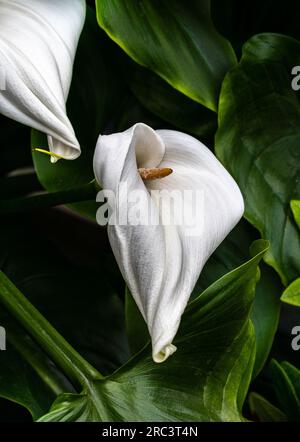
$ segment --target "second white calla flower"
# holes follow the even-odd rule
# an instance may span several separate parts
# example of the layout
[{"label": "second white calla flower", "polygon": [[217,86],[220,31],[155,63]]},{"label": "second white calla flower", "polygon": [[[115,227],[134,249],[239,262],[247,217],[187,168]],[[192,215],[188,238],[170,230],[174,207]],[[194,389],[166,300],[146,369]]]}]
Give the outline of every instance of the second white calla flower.
[{"label": "second white calla flower", "polygon": [[66,102],[70,86],[74,59],[79,37],[84,23],[86,6],[84,0],[0,0],[0,64],[2,80],[2,89],[0,93],[0,113],[23,124],[41,131],[47,134],[50,151],[67,159],[76,159],[80,154],[80,147],[71,124],[66,114]]},{"label": "second white calla flower", "polygon": [[[128,210],[128,195],[138,192],[143,195],[140,208],[143,215],[150,212],[158,214],[159,224],[137,225],[133,222],[112,225],[108,225],[108,234],[113,251],[124,278],[146,322],[151,336],[154,362],[164,362],[176,349],[172,342],[178,329],[182,314],[201,271],[208,258],[241,218],[244,210],[243,199],[237,184],[208,148],[194,138],[181,132],[166,130],[154,130],[140,122],[125,132],[99,137],[94,158],[94,170],[97,181],[105,189],[109,189],[117,195],[111,213],[121,213]],[[192,216],[195,199],[189,197],[176,213],[175,218],[183,220],[182,223],[164,224],[163,219],[171,209],[167,204],[160,204],[157,195],[153,197],[153,190],[170,192],[162,192],[159,198],[167,199],[171,191],[191,191],[201,200],[200,209]],[[196,231],[191,230],[190,221],[193,217],[196,224]],[[123,196],[121,183],[126,183],[127,194]]]}]

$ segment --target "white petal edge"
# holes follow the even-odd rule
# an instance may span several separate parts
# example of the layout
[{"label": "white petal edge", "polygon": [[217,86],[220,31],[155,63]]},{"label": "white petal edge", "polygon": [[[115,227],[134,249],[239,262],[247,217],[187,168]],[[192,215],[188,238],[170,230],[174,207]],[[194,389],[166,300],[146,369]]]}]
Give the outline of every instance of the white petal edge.
[{"label": "white petal edge", "polygon": [[162,348],[162,349],[159,353],[153,354],[153,358],[154,362],[159,363],[165,362],[169,357],[170,356],[176,352],[177,348],[176,346],[172,344],[169,344]]},{"label": "white petal edge", "polygon": [[68,94],[71,81],[73,64],[79,37],[84,23],[86,6],[84,0],[53,0],[49,1],[31,0],[0,0],[0,64],[5,69],[6,90],[0,92],[0,112],[6,116],[28,126],[44,132],[48,137],[49,150],[67,159],[76,159],[80,154],[80,147],[71,124],[66,114],[65,104]]},{"label": "white petal edge", "polygon": [[[217,159],[202,143],[190,136],[176,131],[156,131],[156,140],[153,130],[142,124],[137,124],[126,132],[100,138],[96,149],[94,167],[97,180],[111,189],[116,189],[120,180],[126,178],[131,182],[131,189],[142,188],[174,189],[179,188],[204,189],[209,209],[206,214],[207,221],[204,234],[201,238],[185,238],[185,226],[159,226],[155,229],[150,226],[109,226],[109,234],[111,245],[124,278],[148,326],[152,340],[153,358],[154,362],[163,362],[177,349],[172,343],[178,329],[181,317],[195,284],[206,261],[242,216],[244,208],[242,196],[236,183]],[[155,167],[171,167],[175,171],[169,177],[144,184],[137,174],[137,164],[134,148],[136,135],[138,136],[140,149],[144,147],[147,154],[151,153],[151,147],[164,146],[163,158]]]}]

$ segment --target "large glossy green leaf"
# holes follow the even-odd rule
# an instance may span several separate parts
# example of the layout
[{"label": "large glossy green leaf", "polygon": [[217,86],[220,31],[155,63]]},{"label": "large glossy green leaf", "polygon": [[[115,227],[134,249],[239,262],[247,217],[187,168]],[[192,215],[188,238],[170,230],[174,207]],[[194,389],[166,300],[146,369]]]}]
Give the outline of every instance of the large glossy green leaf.
[{"label": "large glossy green leaf", "polygon": [[203,106],[187,97],[172,87],[166,82],[154,73],[144,68],[137,67],[132,70],[129,83],[134,94],[142,105],[151,112],[168,123],[173,125],[174,127],[202,138],[215,132],[217,125],[217,118],[216,114]]},{"label": "large glossy green leaf", "polygon": [[[280,295],[282,288],[280,281],[275,272],[262,263],[260,265],[261,277],[257,284],[251,316],[254,326],[256,338],[256,358],[253,373],[254,378],[262,369],[270,352],[278,324],[280,312]],[[239,223],[218,248],[204,267],[193,293],[193,297],[206,288],[216,280],[239,265],[248,258],[251,244],[254,237],[245,221]]]},{"label": "large glossy green leaf", "polygon": [[121,0],[96,0],[98,23],[118,45],[138,63],[153,70],[176,89],[212,110],[216,110],[220,85],[228,69],[234,65],[236,61],[235,55],[229,42],[216,31],[210,18],[210,0],[190,0],[188,3],[182,0],[171,1],[163,0],[144,0],[140,1],[130,0],[125,2]]},{"label": "large glossy green leaf", "polygon": [[121,132],[126,130],[135,124],[141,121],[148,125],[154,129],[159,129],[166,128],[166,123],[160,118],[152,113],[141,104],[133,94],[130,94],[124,102],[120,109],[119,115],[116,119],[114,123],[114,132]]},{"label": "large glossy green leaf", "polygon": [[[107,276],[112,276],[104,268],[104,262],[100,262],[96,273],[83,266],[72,264],[53,243],[43,238],[29,216],[23,216],[22,225],[12,219],[2,220],[0,240],[0,269],[5,272],[43,314],[83,356],[103,373],[108,375],[128,359],[128,347],[123,316],[123,304],[115,292],[107,282]],[[0,323],[7,329],[8,347],[7,352],[0,352],[1,360],[7,356],[6,364],[0,364],[0,396],[16,401],[29,409],[35,419],[46,412],[57,395],[63,392],[75,392],[69,381],[55,366],[42,350],[37,346],[23,329],[18,329],[11,316],[0,305]],[[52,220],[51,228],[54,232],[61,227]],[[71,251],[73,255],[79,256],[74,243]],[[60,245],[66,254],[67,241]],[[13,366],[13,371],[7,369]],[[14,376],[14,383],[10,381]]]},{"label": "large glossy green leaf", "polygon": [[290,201],[300,197],[300,152],[299,148],[300,138],[299,122],[300,114],[300,103],[297,94],[291,87],[291,66],[300,62],[300,44],[294,40],[283,36],[271,34],[264,34],[253,37],[244,47],[242,62],[227,75],[223,84],[220,100],[219,113],[219,127],[216,137],[216,153],[225,166],[238,182],[244,196],[246,205],[245,217],[260,231],[263,238],[270,240],[271,246],[264,259],[279,273],[284,284],[290,282],[300,275],[300,234],[290,210]]},{"label": "large glossy green leaf", "polygon": [[49,413],[40,419],[42,422],[54,421],[242,421],[242,407],[251,377],[255,354],[255,341],[253,329],[249,316],[258,275],[258,264],[266,249],[267,244],[262,241],[257,247],[258,254],[246,263],[220,279],[189,304],[182,318],[182,322],[175,340],[178,351],[163,364],[155,364],[152,359],[149,345],[113,374],[105,379],[90,381],[81,394],[67,394],[59,396]]}]

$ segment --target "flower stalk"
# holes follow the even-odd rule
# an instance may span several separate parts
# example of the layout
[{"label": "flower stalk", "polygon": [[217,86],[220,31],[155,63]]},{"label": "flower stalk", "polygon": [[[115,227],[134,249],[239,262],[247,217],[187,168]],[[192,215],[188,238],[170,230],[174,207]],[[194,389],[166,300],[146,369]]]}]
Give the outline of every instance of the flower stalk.
[{"label": "flower stalk", "polygon": [[80,187],[62,191],[41,194],[24,197],[1,200],[0,203],[0,214],[8,214],[40,209],[44,209],[57,206],[92,200],[96,201],[96,195],[99,189],[99,188],[94,179],[93,181]]},{"label": "flower stalk", "polygon": [[25,297],[19,290],[7,277],[4,273],[0,271],[0,301],[13,316],[19,322],[41,347],[63,371],[75,385],[85,386],[92,380],[104,378],[103,376],[78,353],[57,331]]}]

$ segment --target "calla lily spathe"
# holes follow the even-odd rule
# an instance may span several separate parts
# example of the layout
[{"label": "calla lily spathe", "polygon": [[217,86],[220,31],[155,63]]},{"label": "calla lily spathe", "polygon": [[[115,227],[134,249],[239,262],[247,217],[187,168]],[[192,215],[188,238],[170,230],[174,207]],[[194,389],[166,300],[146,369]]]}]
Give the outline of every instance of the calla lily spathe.
[{"label": "calla lily spathe", "polygon": [[[125,132],[99,137],[94,158],[94,171],[96,179],[101,186],[118,194],[121,182],[127,184],[128,194],[132,191],[139,191],[145,194],[144,207],[145,212],[149,209],[159,212],[159,218],[162,219],[163,209],[151,195],[151,190],[190,190],[203,192],[203,210],[198,213],[196,221],[201,227],[201,234],[194,236],[187,235],[188,226],[184,225],[108,225],[109,239],[115,256],[124,278],[147,324],[152,341],[153,359],[157,362],[163,362],[177,349],[172,343],[178,328],[182,314],[201,271],[208,258],[241,218],[244,210],[243,199],[237,184],[208,148],[194,138],[181,132],[166,130],[155,130],[144,124],[138,123]],[[139,172],[139,168],[171,168],[173,173],[161,179],[148,181],[143,180]],[[111,212],[127,210],[127,201],[119,195]],[[191,207],[185,206],[184,210],[190,213]]]},{"label": "calla lily spathe", "polygon": [[84,23],[86,6],[84,0],[0,0],[0,60],[1,74],[5,76],[5,88],[0,93],[0,112],[10,118],[47,134],[50,151],[67,159],[76,159],[80,154],[80,147],[71,124],[66,114],[66,103],[71,81],[73,64],[79,38]]}]

